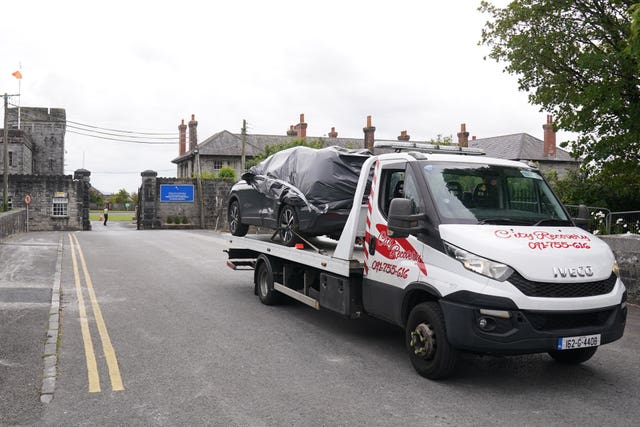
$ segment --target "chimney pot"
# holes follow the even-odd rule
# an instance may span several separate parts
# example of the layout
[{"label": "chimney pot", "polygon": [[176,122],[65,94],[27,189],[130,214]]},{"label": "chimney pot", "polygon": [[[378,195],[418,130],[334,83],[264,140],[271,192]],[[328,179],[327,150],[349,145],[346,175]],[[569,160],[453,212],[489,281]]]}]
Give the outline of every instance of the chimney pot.
[{"label": "chimney pot", "polygon": [[374,146],[375,136],[374,136],[376,128],[372,124],[371,117],[370,114],[367,118],[367,127],[363,128],[364,136],[364,148],[368,150],[372,153],[374,153]]},{"label": "chimney pot", "polygon": [[409,141],[410,139],[410,135],[407,134],[407,130],[402,130],[400,136],[399,136],[396,138],[400,141]]},{"label": "chimney pot", "polygon": [[469,132],[467,132],[466,127],[466,123],[461,123],[461,131],[457,133],[458,139],[458,145],[461,147],[468,147],[468,142]]},{"label": "chimney pot", "polygon": [[329,132],[328,136],[331,138],[337,138],[338,134],[335,130],[335,127],[331,127],[331,132]]},{"label": "chimney pot", "polygon": [[547,115],[547,122],[543,125],[544,137],[544,143],[543,148],[545,157],[550,158],[555,158],[557,150],[556,143],[556,134],[553,125],[552,115]]},{"label": "chimney pot", "polygon": [[306,138],[306,135],[307,123],[304,122],[304,113],[300,114],[300,122],[296,127],[297,133],[297,137],[300,138]]}]

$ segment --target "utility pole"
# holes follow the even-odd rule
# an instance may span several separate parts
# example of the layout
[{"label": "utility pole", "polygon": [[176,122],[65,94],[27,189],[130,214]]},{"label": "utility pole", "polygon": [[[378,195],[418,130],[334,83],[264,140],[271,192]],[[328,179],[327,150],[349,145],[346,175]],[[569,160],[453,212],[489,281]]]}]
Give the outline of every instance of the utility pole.
[{"label": "utility pole", "polygon": [[241,131],[242,137],[241,158],[241,176],[245,171],[245,167],[246,162],[245,155],[246,133],[246,121],[247,120],[243,119],[243,125]]}]

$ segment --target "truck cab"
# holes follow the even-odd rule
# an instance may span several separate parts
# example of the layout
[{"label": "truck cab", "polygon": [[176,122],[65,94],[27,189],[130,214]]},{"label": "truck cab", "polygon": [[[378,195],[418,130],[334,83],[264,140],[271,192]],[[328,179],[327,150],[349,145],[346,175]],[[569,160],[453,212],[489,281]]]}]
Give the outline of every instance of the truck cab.
[{"label": "truck cab", "polygon": [[[595,236],[576,226],[538,170],[524,163],[484,157],[413,152],[381,156],[376,163],[366,220],[363,304],[366,312],[404,327],[407,335],[407,345],[414,367],[426,377],[448,372],[457,351],[510,354],[546,352],[562,362],[581,362],[591,357],[599,345],[614,341],[622,336],[626,319],[625,288],[617,276],[617,266],[610,248]],[[439,364],[436,359],[443,346],[448,356]],[[446,334],[446,340],[438,341],[437,334]]]}]

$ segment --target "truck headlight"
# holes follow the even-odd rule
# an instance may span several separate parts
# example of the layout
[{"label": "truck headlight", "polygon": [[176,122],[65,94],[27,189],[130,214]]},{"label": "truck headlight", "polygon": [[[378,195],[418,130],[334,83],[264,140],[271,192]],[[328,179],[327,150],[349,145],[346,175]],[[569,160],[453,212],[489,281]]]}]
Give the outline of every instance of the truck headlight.
[{"label": "truck headlight", "polygon": [[462,263],[466,269],[498,281],[504,281],[513,273],[513,269],[506,264],[500,263],[484,258],[443,241],[443,243],[447,254]]}]

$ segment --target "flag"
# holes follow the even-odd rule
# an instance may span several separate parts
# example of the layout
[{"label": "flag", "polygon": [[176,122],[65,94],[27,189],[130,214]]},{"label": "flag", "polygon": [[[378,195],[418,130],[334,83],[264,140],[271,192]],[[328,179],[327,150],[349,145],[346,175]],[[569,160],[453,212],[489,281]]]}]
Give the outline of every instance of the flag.
[{"label": "flag", "polygon": [[22,75],[20,71],[16,71],[12,73],[13,76],[18,79],[22,79]]}]

